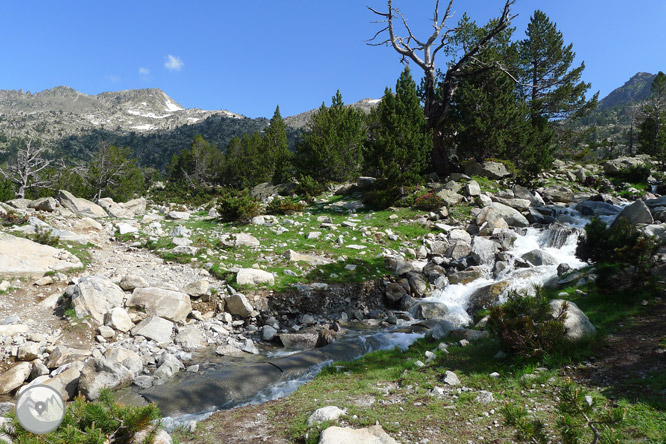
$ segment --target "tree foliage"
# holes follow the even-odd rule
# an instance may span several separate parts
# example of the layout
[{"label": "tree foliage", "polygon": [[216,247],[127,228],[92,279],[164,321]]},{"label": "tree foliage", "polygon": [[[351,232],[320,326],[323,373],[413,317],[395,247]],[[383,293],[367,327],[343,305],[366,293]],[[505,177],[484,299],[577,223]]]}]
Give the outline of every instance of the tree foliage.
[{"label": "tree foliage", "polygon": [[658,157],[663,164],[666,159],[666,74],[660,71],[653,80],[651,87],[651,94],[643,110],[644,119],[640,125],[638,138],[641,152]]},{"label": "tree foliage", "polygon": [[302,175],[308,175],[319,182],[338,181],[338,182],[356,179],[361,171],[363,156],[363,147],[366,137],[366,130],[365,117],[362,112],[354,108],[344,106],[339,89],[332,99],[331,107],[326,107],[324,103],[312,117],[302,138],[296,149],[296,161]]},{"label": "tree foliage", "polygon": [[272,182],[276,184],[284,183],[289,180],[294,176],[293,160],[293,154],[288,147],[288,141],[285,123],[281,116],[279,106],[277,106],[269,125],[264,134],[263,141],[265,146],[264,151],[266,156],[265,161],[270,162],[272,170]]},{"label": "tree foliage", "polygon": [[429,156],[432,149],[432,136],[420,104],[415,83],[408,66],[403,71],[397,81],[395,94],[387,87],[381,101],[377,108],[372,111],[369,117],[369,133],[366,156],[366,167],[370,175],[386,178],[394,184],[405,184],[419,181],[419,177],[425,170],[429,163]]}]

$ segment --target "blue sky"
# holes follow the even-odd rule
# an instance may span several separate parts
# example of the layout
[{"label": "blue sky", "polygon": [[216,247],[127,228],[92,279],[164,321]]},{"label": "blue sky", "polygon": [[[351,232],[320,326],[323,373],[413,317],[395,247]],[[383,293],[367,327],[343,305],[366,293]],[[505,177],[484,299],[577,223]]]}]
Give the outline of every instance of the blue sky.
[{"label": "blue sky", "polygon": [[[367,97],[379,98],[386,86],[393,86],[402,68],[396,53],[390,48],[369,47],[363,42],[379,30],[365,4],[385,10],[386,0],[336,0],[152,1],[15,1],[0,2],[0,37],[3,42],[3,62],[0,71],[0,89],[21,89],[34,92],[64,84],[88,94],[134,88],[161,88],[183,106],[207,109],[226,109],[252,117],[270,117],[278,103],[284,117],[318,107],[340,89],[345,102],[350,103]],[[666,2],[662,0],[518,0],[514,7],[516,36],[522,37],[530,16],[535,9],[541,9],[557,24],[567,42],[573,42],[578,61],[586,61],[585,79],[604,96],[640,71],[655,72],[666,69]],[[434,0],[394,0],[419,36],[428,33]],[[453,23],[465,12],[480,24],[499,14],[503,0],[455,0]]]}]

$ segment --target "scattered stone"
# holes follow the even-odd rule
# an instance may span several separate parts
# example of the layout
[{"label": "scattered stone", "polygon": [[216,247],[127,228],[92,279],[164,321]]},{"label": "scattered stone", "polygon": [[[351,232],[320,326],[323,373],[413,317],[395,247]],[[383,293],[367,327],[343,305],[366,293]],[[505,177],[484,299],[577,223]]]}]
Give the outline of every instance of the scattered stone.
[{"label": "scattered stone", "polygon": [[476,401],[481,403],[484,404],[488,404],[494,401],[494,398],[492,393],[491,392],[482,390],[476,398]]},{"label": "scattered stone", "polygon": [[74,288],[71,300],[77,317],[82,318],[89,316],[99,323],[103,324],[105,314],[114,307],[122,306],[123,302],[125,296],[121,288],[108,279],[96,276],[87,276],[80,279],[78,283]]},{"label": "scattered stone", "polygon": [[63,207],[80,216],[95,218],[103,218],[108,217],[108,214],[98,205],[85,199],[75,197],[73,194],[65,190],[60,190],[58,196],[58,200]]},{"label": "scattered stone", "polygon": [[461,384],[459,379],[455,373],[447,370],[445,374],[445,377],[441,380],[448,385],[452,386],[456,386]]},{"label": "scattered stone", "polygon": [[131,291],[137,288],[145,288],[151,286],[143,277],[135,275],[127,275],[122,278],[120,285],[121,288],[126,291]]},{"label": "scattered stone", "polygon": [[141,357],[136,353],[122,346],[113,346],[106,350],[104,357],[106,358],[107,362],[120,364],[132,372],[133,376],[138,376],[143,371],[143,363]]},{"label": "scattered stone", "polygon": [[504,164],[497,162],[487,161],[482,164],[475,162],[470,162],[465,165],[465,174],[469,176],[478,176],[487,177],[491,179],[501,179],[510,176],[511,174],[507,169]]},{"label": "scattered stone", "polygon": [[205,337],[201,331],[197,326],[193,325],[189,325],[179,329],[178,333],[175,338],[175,342],[183,347],[184,350],[189,351],[196,350],[205,347],[207,343]]},{"label": "scattered stone", "polygon": [[89,350],[77,349],[64,346],[61,345],[56,347],[50,354],[46,364],[47,368],[53,369],[58,368],[66,364],[77,361],[81,361],[87,358],[92,353]]},{"label": "scattered stone", "polygon": [[617,226],[622,218],[626,218],[634,227],[638,224],[652,224],[654,220],[650,211],[646,204],[642,200],[638,200],[633,203],[623,208],[611,224],[611,228]]},{"label": "scattered stone", "polygon": [[257,286],[262,285],[267,285],[271,286],[274,285],[274,278],[273,274],[262,270],[250,268],[241,268],[238,272],[236,276],[236,280],[237,284],[242,285],[253,285]]},{"label": "scattered stone", "polygon": [[110,310],[104,315],[104,324],[114,329],[122,332],[126,332],[130,330],[134,325],[129,315],[126,310],[121,307],[115,307]]},{"label": "scattered stone", "polygon": [[265,341],[269,342],[275,339],[275,338],[277,334],[277,330],[273,327],[269,325],[264,325],[262,328],[262,339]]},{"label": "scattered stone", "polygon": [[328,422],[335,421],[340,417],[346,414],[346,410],[340,408],[336,406],[327,406],[317,409],[307,420],[307,426],[310,427],[323,422],[328,421]]},{"label": "scattered stone", "polygon": [[565,305],[567,306],[566,316],[564,320],[564,325],[566,332],[564,337],[570,341],[576,341],[586,337],[594,335],[596,333],[596,329],[592,324],[589,319],[578,307],[575,303],[558,299],[554,299],[550,303],[553,317],[555,318],[559,316]]},{"label": "scattered stone", "polygon": [[282,333],[278,335],[284,347],[289,348],[301,349],[314,348],[317,344],[319,334],[314,331],[300,331],[296,333]]},{"label": "scattered stone", "polygon": [[131,385],[132,381],[132,373],[121,364],[110,362],[102,358],[96,358],[87,361],[81,371],[79,382],[79,392],[89,400],[95,400],[99,398],[100,390],[104,388],[115,389],[119,389]]},{"label": "scattered stone", "polygon": [[529,263],[534,266],[553,265],[557,264],[557,259],[549,253],[543,250],[536,249],[522,255],[521,258],[525,260]]},{"label": "scattered stone", "polygon": [[183,288],[183,292],[187,294],[191,297],[197,298],[208,294],[209,289],[210,285],[209,281],[207,279],[204,279],[192,282]]},{"label": "scattered stone", "polygon": [[18,237],[0,231],[0,276],[10,278],[38,278],[49,272],[57,272],[70,270],[84,267],[79,259],[67,251],[38,243],[22,237]]}]

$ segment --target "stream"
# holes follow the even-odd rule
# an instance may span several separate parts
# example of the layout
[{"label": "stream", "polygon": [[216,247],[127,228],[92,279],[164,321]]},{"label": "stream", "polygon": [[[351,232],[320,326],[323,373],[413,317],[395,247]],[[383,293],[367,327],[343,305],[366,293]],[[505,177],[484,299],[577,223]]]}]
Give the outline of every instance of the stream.
[{"label": "stream", "polygon": [[[335,361],[356,359],[372,351],[399,347],[404,350],[427,332],[428,322],[417,321],[397,326],[394,330],[382,331],[346,327],[347,334],[337,341],[324,347],[304,351],[260,350],[260,354],[243,358],[211,357],[201,364],[198,373],[179,372],[174,378],[163,385],[140,391],[141,397],[158,404],[165,416],[163,423],[169,431],[179,427],[190,421],[204,419],[215,411],[251,404],[257,404],[287,396],[303,384],[313,379],[323,367]],[[556,217],[561,224],[542,229],[532,227],[516,230],[518,236],[508,254],[510,258],[508,268],[496,274],[487,266],[483,277],[466,284],[450,285],[443,289],[433,291],[430,296],[421,300],[445,304],[448,309],[447,319],[455,329],[469,326],[472,320],[467,311],[471,294],[480,288],[494,283],[509,282],[499,299],[503,301],[510,290],[533,291],[535,285],[543,285],[557,278],[557,266],[565,262],[573,270],[583,267],[584,263],[574,256],[580,230],[589,221],[571,208],[557,208]],[[553,264],[530,267],[518,267],[516,262],[522,255],[536,249],[544,250],[555,259]],[[615,216],[607,216],[609,222]]]}]

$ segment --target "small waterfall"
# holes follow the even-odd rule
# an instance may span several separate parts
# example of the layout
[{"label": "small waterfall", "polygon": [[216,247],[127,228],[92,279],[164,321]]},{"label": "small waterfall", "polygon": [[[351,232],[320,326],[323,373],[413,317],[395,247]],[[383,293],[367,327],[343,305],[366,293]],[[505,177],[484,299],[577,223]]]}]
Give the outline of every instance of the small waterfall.
[{"label": "small waterfall", "polygon": [[542,248],[562,248],[570,237],[579,234],[579,230],[576,228],[565,226],[558,223],[551,225],[540,237],[539,243]]}]

